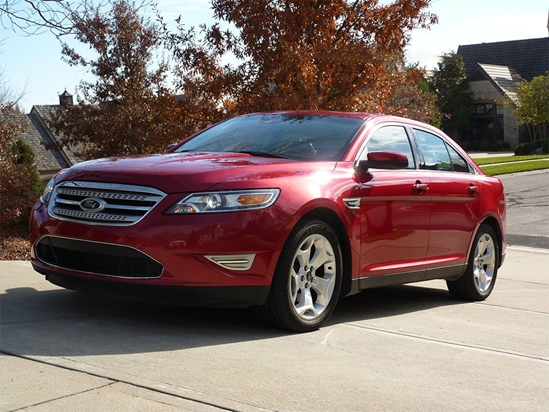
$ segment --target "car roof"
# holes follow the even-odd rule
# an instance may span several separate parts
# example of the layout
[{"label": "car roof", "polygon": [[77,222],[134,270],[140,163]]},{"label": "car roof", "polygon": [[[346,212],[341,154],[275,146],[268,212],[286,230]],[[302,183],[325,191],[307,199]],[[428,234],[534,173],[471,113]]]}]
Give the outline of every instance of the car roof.
[{"label": "car roof", "polygon": [[288,110],[284,111],[260,112],[246,114],[242,116],[265,115],[310,115],[325,116],[342,117],[346,117],[360,119],[365,120],[372,117],[383,116],[386,115],[378,115],[369,113],[357,112],[331,111],[327,110]]}]

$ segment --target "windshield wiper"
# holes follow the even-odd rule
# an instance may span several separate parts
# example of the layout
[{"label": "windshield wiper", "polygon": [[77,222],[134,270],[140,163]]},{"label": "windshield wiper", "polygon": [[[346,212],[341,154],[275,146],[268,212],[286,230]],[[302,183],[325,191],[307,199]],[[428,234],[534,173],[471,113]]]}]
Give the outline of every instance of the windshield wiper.
[{"label": "windshield wiper", "polygon": [[238,150],[237,153],[250,154],[248,155],[259,157],[279,158],[286,159],[290,159],[287,157],[271,153],[260,151],[242,151]]}]

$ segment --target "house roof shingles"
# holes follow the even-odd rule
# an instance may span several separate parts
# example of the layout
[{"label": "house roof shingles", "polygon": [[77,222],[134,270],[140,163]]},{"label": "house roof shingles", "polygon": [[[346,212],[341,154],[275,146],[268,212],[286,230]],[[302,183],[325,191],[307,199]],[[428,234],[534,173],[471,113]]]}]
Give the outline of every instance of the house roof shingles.
[{"label": "house roof shingles", "polygon": [[58,150],[52,149],[46,150],[44,145],[50,142],[44,138],[44,134],[37,128],[36,121],[31,115],[27,115],[17,111],[12,111],[8,114],[5,113],[1,115],[6,120],[23,126],[25,131],[19,134],[20,138],[27,142],[35,154],[35,162],[40,173],[48,173],[55,172],[63,168],[69,167],[70,165]]},{"label": "house roof shingles", "polygon": [[476,44],[459,46],[457,53],[462,56],[464,62],[467,75],[471,75],[477,67],[477,63],[491,65],[506,66],[515,69],[525,81],[530,81],[535,77],[546,74],[549,69],[549,37],[541,38]]},{"label": "house roof shingles", "polygon": [[[49,143],[57,143],[57,136],[53,135],[51,131],[44,126],[44,121],[49,119],[53,111],[57,110],[62,106],[58,105],[34,105],[29,116],[34,115],[39,122],[43,130],[39,129],[44,138],[49,140]],[[60,153],[66,160],[71,165],[75,164],[82,161],[70,148],[64,148],[62,154]]]},{"label": "house roof shingles", "polygon": [[471,74],[470,79],[472,81],[479,80],[490,79],[502,94],[506,95],[513,100],[516,98],[516,93],[513,91],[520,79],[518,73],[513,69],[506,66],[493,65],[481,64],[479,63],[476,70]]}]

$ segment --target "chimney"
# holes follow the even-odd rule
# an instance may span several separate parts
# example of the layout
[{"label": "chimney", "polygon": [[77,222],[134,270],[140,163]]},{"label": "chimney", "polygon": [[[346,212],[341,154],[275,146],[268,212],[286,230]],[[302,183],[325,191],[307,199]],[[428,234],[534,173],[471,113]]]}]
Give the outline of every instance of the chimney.
[{"label": "chimney", "polygon": [[70,94],[65,90],[60,96],[59,94],[59,99],[60,105],[64,107],[67,106],[72,106],[73,104],[73,96]]}]

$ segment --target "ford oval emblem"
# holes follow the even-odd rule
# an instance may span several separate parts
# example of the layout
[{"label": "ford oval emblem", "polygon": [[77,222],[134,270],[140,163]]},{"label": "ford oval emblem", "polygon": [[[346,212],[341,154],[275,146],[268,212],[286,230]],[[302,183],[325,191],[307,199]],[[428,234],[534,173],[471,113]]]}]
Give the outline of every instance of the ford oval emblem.
[{"label": "ford oval emblem", "polygon": [[106,202],[101,199],[95,198],[86,198],[81,201],[79,205],[82,210],[89,213],[93,213],[98,212],[102,210],[106,207]]}]

